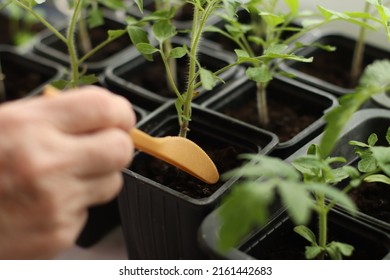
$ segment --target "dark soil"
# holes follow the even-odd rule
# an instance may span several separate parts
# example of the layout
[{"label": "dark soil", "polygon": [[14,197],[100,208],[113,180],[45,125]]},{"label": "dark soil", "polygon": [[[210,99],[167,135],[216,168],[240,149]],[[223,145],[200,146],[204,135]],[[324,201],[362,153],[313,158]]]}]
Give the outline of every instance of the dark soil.
[{"label": "dark soil", "polygon": [[357,85],[357,81],[351,81],[350,75],[350,71],[352,58],[352,52],[353,51],[341,48],[337,48],[337,51],[333,52],[321,51],[316,51],[314,55],[313,53],[314,59],[312,63],[301,63],[297,64],[297,69],[305,73],[338,86],[345,88],[352,89]]},{"label": "dark soil", "polygon": [[[155,158],[150,157],[142,154],[134,162],[131,169],[137,173],[184,194],[196,199],[208,197],[212,194],[225,183],[221,180],[215,184],[211,185],[205,183],[191,176],[175,167]],[[238,155],[243,153],[254,152],[243,148],[222,143],[218,141],[219,144],[213,143],[212,138],[208,141],[194,141],[202,147],[214,162],[220,174],[242,165],[242,161],[238,159]]]},{"label": "dark soil", "polygon": [[390,186],[382,183],[363,183],[362,185],[355,189],[350,192],[350,195],[356,204],[359,210],[368,215],[376,218],[385,222],[390,223]]},{"label": "dark soil", "polygon": [[[307,55],[304,55],[308,57],[313,56],[314,59],[312,63],[300,63],[290,62],[294,68],[302,72],[330,83],[337,86],[347,89],[352,89],[357,86],[358,80],[351,80],[350,76],[352,64],[354,41],[347,43],[342,40],[340,41],[344,43],[338,43],[337,39],[333,39],[325,43],[336,47],[336,51],[330,52],[318,49]],[[366,47],[366,49],[363,60],[363,69],[377,59],[381,59],[386,58],[382,51],[377,50]]]},{"label": "dark soil", "polygon": [[[315,112],[298,102],[293,103],[286,101],[288,100],[273,99],[271,93],[268,100],[270,122],[268,126],[264,128],[276,134],[282,143],[291,139],[314,122],[320,117],[320,112]],[[229,108],[223,111],[223,113],[250,124],[260,127],[256,104],[255,100],[249,99],[244,103],[234,107],[235,108]]]}]

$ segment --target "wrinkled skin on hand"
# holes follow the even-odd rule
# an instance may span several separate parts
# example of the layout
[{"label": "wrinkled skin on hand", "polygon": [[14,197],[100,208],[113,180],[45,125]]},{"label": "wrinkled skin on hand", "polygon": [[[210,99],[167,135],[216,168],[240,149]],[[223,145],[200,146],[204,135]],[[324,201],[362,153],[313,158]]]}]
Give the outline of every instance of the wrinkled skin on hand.
[{"label": "wrinkled skin on hand", "polygon": [[61,251],[73,245],[87,218],[88,207],[106,202],[114,198],[120,190],[122,183],[121,169],[130,164],[133,153],[133,144],[127,133],[135,125],[135,116],[130,103],[118,96],[96,87],[86,87],[78,90],[73,90],[54,98],[37,97],[6,103],[0,106],[0,259],[47,259],[55,257]]}]

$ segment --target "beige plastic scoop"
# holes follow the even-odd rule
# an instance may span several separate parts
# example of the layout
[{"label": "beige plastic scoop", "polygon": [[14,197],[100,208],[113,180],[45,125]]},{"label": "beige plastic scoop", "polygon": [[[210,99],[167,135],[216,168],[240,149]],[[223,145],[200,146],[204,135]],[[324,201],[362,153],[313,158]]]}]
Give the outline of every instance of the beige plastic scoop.
[{"label": "beige plastic scoop", "polygon": [[130,134],[136,148],[146,153],[173,165],[199,179],[209,184],[215,184],[219,179],[219,174],[217,169],[213,162],[210,158],[198,145],[186,138],[175,136],[169,136],[158,138],[149,135],[134,127],[130,132]]},{"label": "beige plastic scoop", "polygon": [[[196,144],[189,139],[177,136],[153,137],[134,127],[129,133],[136,148],[148,154],[164,161],[176,167],[209,184],[213,184],[219,181],[219,174],[215,165],[208,155]],[[57,95],[60,91],[50,86],[45,88],[44,95],[49,96]]]}]

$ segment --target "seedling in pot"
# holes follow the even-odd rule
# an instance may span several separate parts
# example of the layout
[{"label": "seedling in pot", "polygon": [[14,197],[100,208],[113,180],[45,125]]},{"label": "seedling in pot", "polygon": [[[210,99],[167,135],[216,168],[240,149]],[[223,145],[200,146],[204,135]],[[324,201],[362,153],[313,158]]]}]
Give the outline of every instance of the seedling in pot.
[{"label": "seedling in pot", "polygon": [[[301,156],[293,160],[291,164],[276,158],[262,155],[244,155],[243,157],[252,160],[249,164],[225,174],[224,178],[239,174],[242,178],[239,183],[226,198],[220,209],[221,228],[219,232],[221,249],[226,250],[233,246],[238,246],[244,236],[250,232],[255,226],[264,225],[269,219],[269,207],[276,198],[277,193],[290,216],[293,222],[297,225],[294,230],[310,242],[305,251],[306,257],[310,259],[317,258],[321,259],[326,258],[339,259],[352,254],[354,248],[347,244],[328,240],[328,213],[336,205],[341,205],[354,214],[357,210],[351,199],[347,194],[351,189],[359,186],[363,181],[372,182],[390,183],[390,172],[389,167],[390,147],[376,147],[377,137],[374,133],[369,138],[367,144],[355,141],[350,142],[355,148],[360,160],[357,168],[346,165],[338,167],[334,164],[344,164],[346,159],[337,155],[331,155],[343,129],[353,114],[364,103],[374,95],[390,89],[390,61],[384,60],[374,63],[366,68],[360,80],[360,84],[353,93],[343,96],[340,101],[340,105],[326,115],[327,125],[319,145],[311,145],[306,156]],[[318,236],[304,224],[308,223],[312,210],[318,218]],[[341,191],[333,186],[345,180],[349,180],[349,184]],[[390,129],[386,135],[387,142],[390,143]]]},{"label": "seedling in pot", "polygon": [[[153,60],[153,54],[158,53],[163,61],[167,76],[170,86],[177,98],[176,106],[180,127],[179,136],[186,137],[189,129],[189,123],[191,119],[191,103],[193,98],[197,93],[197,88],[201,86],[207,90],[212,89],[219,79],[217,75],[222,72],[228,69],[231,65],[214,73],[202,67],[198,58],[198,50],[204,29],[209,18],[221,4],[222,0],[192,0],[188,2],[193,5],[194,9],[193,18],[193,25],[191,31],[190,42],[190,46],[184,45],[171,49],[167,48],[166,42],[176,35],[178,31],[171,21],[174,15],[175,9],[164,10],[155,12],[149,16],[146,16],[139,21],[134,20],[130,22],[128,29],[133,42],[141,53],[149,60]],[[176,79],[175,69],[171,68],[169,60],[181,58],[188,56],[187,85],[184,92],[180,92]],[[151,23],[153,35],[157,42],[157,46],[151,44],[141,26],[147,23]]]},{"label": "seedling in pot", "polygon": [[[224,13],[221,13],[221,17],[226,23],[225,28],[219,28],[215,26],[208,27],[208,31],[216,32],[225,36],[233,41],[239,47],[235,51],[237,55],[237,63],[245,65],[247,69],[246,72],[248,79],[254,81],[257,86],[257,106],[259,118],[259,122],[262,127],[267,127],[269,121],[269,117],[267,101],[267,89],[269,84],[275,75],[279,74],[291,76],[291,75],[282,71],[278,66],[283,60],[293,60],[308,63],[314,59],[295,55],[296,51],[306,45],[301,42],[297,41],[302,36],[324,25],[337,20],[347,21],[353,23],[369,27],[369,25],[360,19],[364,14],[350,14],[337,12],[318,6],[318,14],[306,11],[300,11],[299,0],[286,0],[284,1],[288,8],[288,12],[283,12],[280,8],[281,1],[277,0],[260,1],[256,0],[251,0],[245,3],[235,0],[230,0],[226,2]],[[251,20],[248,24],[241,22],[237,15],[240,10],[248,13]],[[315,46],[331,51],[334,50],[331,46],[325,46],[316,44]]]},{"label": "seedling in pot", "polygon": [[[366,0],[363,13],[363,21],[373,21],[383,26],[387,35],[389,42],[390,40],[390,31],[388,23],[390,19],[390,10],[385,6],[384,1],[374,0]],[[356,85],[362,72],[364,66],[363,63],[367,30],[367,26],[361,26],[359,31],[354,50],[353,56],[350,73],[350,85]],[[373,7],[377,10],[378,16],[371,15],[373,12]]]},{"label": "seedling in pot", "polygon": [[95,83],[98,79],[93,75],[86,75],[85,61],[101,49],[113,41],[126,34],[126,30],[109,30],[106,40],[94,47],[81,57],[78,56],[76,40],[77,28],[78,24],[80,24],[80,20],[83,20],[83,14],[86,7],[96,7],[91,10],[96,12],[91,15],[95,16],[93,18],[89,17],[92,22],[96,23],[97,20],[100,20],[99,14],[97,8],[98,3],[105,5],[107,1],[99,0],[95,1],[91,0],[76,0],[72,1],[72,14],[70,18],[68,27],[65,35],[60,32],[56,27],[41,15],[35,11],[34,7],[47,1],[45,0],[12,0],[12,3],[26,10],[51,31],[60,41],[66,45],[70,59],[69,63],[70,65],[69,76],[69,80],[62,80],[55,83],[58,88],[75,87],[82,85]]}]

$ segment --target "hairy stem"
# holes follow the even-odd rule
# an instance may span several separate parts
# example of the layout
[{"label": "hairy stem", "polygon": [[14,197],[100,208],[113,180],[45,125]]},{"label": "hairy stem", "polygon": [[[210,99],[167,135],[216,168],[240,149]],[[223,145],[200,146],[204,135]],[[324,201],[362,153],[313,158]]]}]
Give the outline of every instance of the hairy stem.
[{"label": "hairy stem", "polygon": [[75,41],[75,30],[77,22],[81,12],[82,6],[82,0],[78,0],[75,7],[67,33],[67,43],[68,51],[70,56],[71,68],[71,86],[74,88],[78,86],[79,79],[80,77],[79,68],[79,64],[76,46]]},{"label": "hairy stem", "polygon": [[269,116],[267,100],[267,90],[266,92],[267,87],[267,83],[263,83],[259,82],[261,83],[256,83],[257,91],[257,95],[256,93],[257,99],[257,109],[259,121],[262,127],[267,127],[269,123]]},{"label": "hairy stem", "polygon": [[80,45],[82,52],[84,55],[88,53],[93,49],[89,34],[88,33],[88,28],[84,15],[83,11],[78,21],[79,37]]},{"label": "hairy stem", "polygon": [[[357,41],[355,45],[352,62],[350,73],[350,79],[352,86],[356,83],[360,76],[363,68],[363,61],[365,46],[366,28],[362,26],[360,29]],[[369,13],[370,3],[366,2],[364,9],[364,12]],[[368,20],[364,19],[362,20],[365,22]]]},{"label": "hairy stem", "polygon": [[179,121],[180,127],[179,136],[186,137],[189,130],[189,124],[191,117],[191,105],[195,90],[197,71],[196,72],[197,60],[197,56],[198,48],[202,33],[204,29],[206,23],[209,17],[212,13],[217,5],[222,1],[220,0],[215,0],[209,2],[205,8],[201,10],[201,8],[196,5],[194,7],[193,23],[192,30],[191,43],[189,56],[190,62],[189,61],[188,80],[187,89],[185,94],[183,106],[181,115],[179,117]]},{"label": "hairy stem", "polygon": [[[327,242],[327,237],[328,217],[328,211],[325,204],[325,195],[323,194],[319,194],[317,199],[318,199],[319,210],[318,215],[319,231],[318,242],[320,247],[324,249],[326,248]],[[322,259],[324,258],[324,253],[323,253],[319,255],[319,258]]]}]

